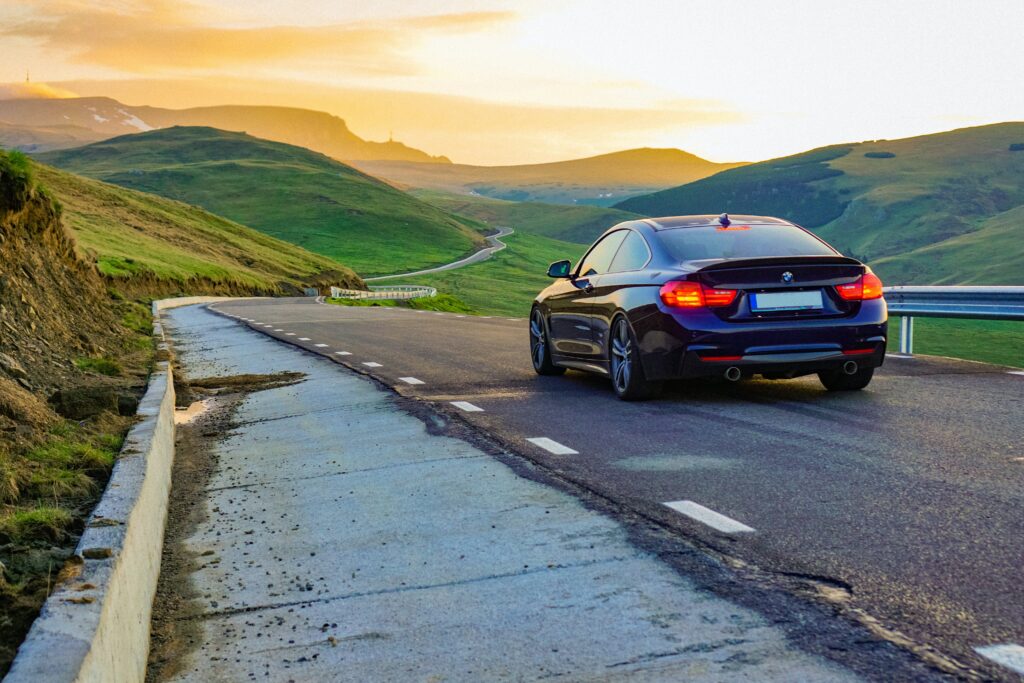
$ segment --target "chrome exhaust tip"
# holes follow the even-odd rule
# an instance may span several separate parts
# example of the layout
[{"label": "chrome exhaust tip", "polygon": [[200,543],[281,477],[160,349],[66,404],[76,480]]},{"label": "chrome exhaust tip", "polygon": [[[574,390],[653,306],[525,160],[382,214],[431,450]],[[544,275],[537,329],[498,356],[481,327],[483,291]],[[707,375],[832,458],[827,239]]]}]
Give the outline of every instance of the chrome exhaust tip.
[{"label": "chrome exhaust tip", "polygon": [[737,367],[733,366],[726,369],[724,373],[725,379],[731,382],[735,382],[740,380],[742,375],[741,370]]},{"label": "chrome exhaust tip", "polygon": [[846,361],[843,366],[843,372],[847,375],[853,375],[857,373],[858,369],[858,364],[854,361]]}]

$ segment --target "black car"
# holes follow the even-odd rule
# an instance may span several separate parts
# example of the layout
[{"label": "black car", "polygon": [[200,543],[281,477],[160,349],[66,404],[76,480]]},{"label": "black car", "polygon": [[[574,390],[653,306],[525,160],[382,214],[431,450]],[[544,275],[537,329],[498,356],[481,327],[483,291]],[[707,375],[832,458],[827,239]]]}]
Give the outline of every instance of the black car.
[{"label": "black car", "polygon": [[629,400],[656,396],[665,380],[718,375],[732,382],[755,374],[773,380],[816,373],[827,390],[857,390],[869,385],[874,369],[883,363],[887,336],[887,311],[880,280],[863,263],[843,255],[809,231],[777,217],[723,216],[687,216],[637,220],[618,224],[601,235],[574,269],[568,260],[552,263],[547,274],[558,280],[536,297],[530,316],[530,338],[533,366],[540,375],[556,375],[570,368],[608,375],[619,398]]}]

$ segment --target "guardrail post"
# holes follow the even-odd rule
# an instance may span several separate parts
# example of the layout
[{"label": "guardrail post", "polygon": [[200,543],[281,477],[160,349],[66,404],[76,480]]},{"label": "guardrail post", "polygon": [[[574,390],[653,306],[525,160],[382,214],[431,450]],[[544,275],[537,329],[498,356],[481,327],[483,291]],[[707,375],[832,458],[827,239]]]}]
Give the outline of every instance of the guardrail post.
[{"label": "guardrail post", "polygon": [[900,319],[900,341],[899,350],[901,354],[909,355],[913,355],[913,322],[914,320],[912,316],[902,316]]}]

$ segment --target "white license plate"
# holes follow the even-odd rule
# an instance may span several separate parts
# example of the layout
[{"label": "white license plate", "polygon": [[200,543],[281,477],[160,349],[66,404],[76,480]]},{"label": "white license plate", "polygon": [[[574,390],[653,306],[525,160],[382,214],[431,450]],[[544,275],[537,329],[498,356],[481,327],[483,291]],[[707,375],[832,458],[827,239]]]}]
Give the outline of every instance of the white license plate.
[{"label": "white license plate", "polygon": [[804,310],[823,309],[823,296],[821,290],[804,291],[769,293],[757,293],[751,295],[752,299],[751,309],[756,312],[767,311]]}]

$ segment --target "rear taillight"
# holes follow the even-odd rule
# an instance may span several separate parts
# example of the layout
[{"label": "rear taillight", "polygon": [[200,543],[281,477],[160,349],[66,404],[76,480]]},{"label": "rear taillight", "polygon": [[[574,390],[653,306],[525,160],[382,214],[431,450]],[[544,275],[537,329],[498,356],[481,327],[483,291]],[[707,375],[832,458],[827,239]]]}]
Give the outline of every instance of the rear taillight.
[{"label": "rear taillight", "polygon": [[872,272],[868,271],[863,277],[863,293],[862,298],[865,300],[877,299],[883,297],[883,285],[880,279]]},{"label": "rear taillight", "polygon": [[722,307],[730,305],[735,299],[737,295],[737,290],[708,288],[697,282],[683,281],[672,281],[662,286],[660,290],[661,299],[668,306],[678,308]]},{"label": "rear taillight", "polygon": [[856,301],[876,299],[883,297],[883,286],[881,280],[872,272],[868,271],[854,282],[835,286],[836,290],[840,297],[848,301]]}]

